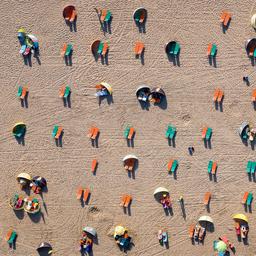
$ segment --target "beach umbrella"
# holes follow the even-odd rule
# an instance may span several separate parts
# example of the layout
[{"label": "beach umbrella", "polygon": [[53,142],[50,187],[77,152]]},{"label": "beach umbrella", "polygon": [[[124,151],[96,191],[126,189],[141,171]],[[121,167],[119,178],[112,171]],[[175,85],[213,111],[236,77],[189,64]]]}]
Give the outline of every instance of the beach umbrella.
[{"label": "beach umbrella", "polygon": [[71,5],[68,5],[64,7],[63,11],[63,15],[64,19],[69,21],[71,18],[72,14],[75,9],[75,6]]},{"label": "beach umbrella", "polygon": [[245,43],[245,48],[248,54],[250,53],[248,52],[254,51],[254,50],[256,47],[256,38],[250,38],[252,39],[248,39]]},{"label": "beach umbrella", "polygon": [[91,50],[93,55],[98,56],[98,49],[100,44],[100,40],[97,40],[93,42],[91,46]]},{"label": "beach umbrella", "polygon": [[243,214],[236,214],[232,216],[234,220],[244,221],[248,223],[248,219],[247,216],[246,216]]},{"label": "beach umbrella", "polygon": [[213,224],[213,219],[209,216],[201,216],[198,221],[199,222],[208,222],[212,224]]},{"label": "beach umbrella", "polygon": [[26,32],[24,28],[20,28],[18,31],[18,33],[22,33],[25,34]]},{"label": "beach umbrella", "polygon": [[122,226],[116,226],[115,229],[114,233],[114,237],[118,235],[119,236],[125,235],[124,234],[127,230]]},{"label": "beach umbrella", "polygon": [[97,237],[97,233],[95,229],[91,227],[90,227],[86,226],[88,227],[83,228],[83,231],[90,234],[95,237]]},{"label": "beach umbrella", "polygon": [[18,182],[21,178],[22,179],[26,180],[31,181],[32,179],[30,175],[26,173],[21,173],[17,176],[17,180]]},{"label": "beach umbrella", "polygon": [[147,10],[145,8],[141,7],[139,8],[138,8],[134,11],[133,16],[133,20],[134,18],[135,22],[139,23],[143,24],[141,23],[145,23],[147,16]]},{"label": "beach umbrella", "polygon": [[16,123],[12,129],[12,132],[15,137],[20,138],[25,135],[26,130],[26,126],[23,122],[20,122]]},{"label": "beach umbrella", "polygon": [[131,155],[127,155],[123,158],[123,162],[124,162],[129,159],[134,159],[138,160],[138,159],[135,155],[129,154]]},{"label": "beach umbrella", "polygon": [[225,252],[227,250],[227,246],[225,242],[221,241],[219,241],[216,246],[216,250],[219,252]]},{"label": "beach umbrella", "polygon": [[256,29],[256,14],[254,14],[251,18],[251,24],[254,29]]},{"label": "beach umbrella", "polygon": [[150,94],[150,88],[146,85],[141,85],[143,86],[139,86],[136,91],[136,94],[137,98],[141,95],[139,94],[143,94],[144,97],[144,95],[147,96]]},{"label": "beach umbrella", "polygon": [[174,49],[176,45],[177,44],[180,48],[180,45],[175,41],[171,41],[167,43],[165,47],[166,54],[168,54],[168,55],[173,53]]},{"label": "beach umbrella", "polygon": [[101,85],[105,87],[111,96],[112,92],[112,86],[105,82],[101,82]]},{"label": "beach umbrella", "polygon": [[47,253],[49,256],[52,252],[52,246],[47,242],[44,242],[40,243],[40,244],[37,249],[38,253],[40,253],[47,252]]},{"label": "beach umbrella", "polygon": [[249,124],[246,120],[245,122],[243,122],[240,126],[238,130],[239,134],[241,137],[246,133],[247,133],[247,130],[249,130]]},{"label": "beach umbrella", "polygon": [[32,182],[37,186],[38,186],[42,188],[46,186],[47,184],[46,179],[40,176],[35,176],[34,178],[33,176]]},{"label": "beach umbrella", "polygon": [[163,194],[165,194],[169,195],[169,191],[165,188],[163,187],[159,187],[155,189],[154,194],[155,199],[159,201],[162,199]]}]

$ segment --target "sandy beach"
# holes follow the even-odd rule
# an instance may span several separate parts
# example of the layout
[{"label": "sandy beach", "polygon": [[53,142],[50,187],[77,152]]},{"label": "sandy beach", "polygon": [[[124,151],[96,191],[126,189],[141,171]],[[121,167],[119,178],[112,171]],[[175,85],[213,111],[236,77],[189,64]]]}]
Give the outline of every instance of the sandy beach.
[{"label": "sandy beach", "polygon": [[[0,194],[0,255],[38,256],[36,249],[40,242],[49,242],[53,247],[54,256],[79,256],[79,241],[83,226],[93,226],[98,232],[98,244],[93,245],[93,256],[114,256],[125,255],[119,249],[110,233],[117,224],[127,227],[135,245],[127,254],[133,256],[169,255],[176,256],[214,256],[213,241],[225,234],[235,244],[237,256],[252,256],[256,254],[255,205],[253,200],[251,212],[245,212],[241,201],[245,191],[255,192],[255,181],[249,181],[246,171],[247,162],[255,159],[255,150],[242,143],[237,131],[243,120],[255,124],[255,111],[251,102],[251,94],[256,82],[254,69],[244,47],[245,40],[255,37],[255,32],[250,23],[250,18],[256,11],[256,2],[251,0],[203,1],[144,0],[136,1],[113,0],[107,1],[14,1],[2,0],[0,7],[2,15],[1,24],[1,79],[0,152],[1,179]],[[19,187],[15,177],[21,172],[26,172],[33,176],[41,175],[47,179],[49,189],[42,197],[35,195],[42,204],[42,215],[31,217],[27,214],[17,215],[8,205],[8,200],[16,193],[26,195]],[[20,46],[17,37],[17,30],[22,27],[39,38],[40,54],[38,59],[32,57],[32,66],[25,65],[22,57],[19,53]],[[162,107],[152,105],[147,109],[142,109],[135,95],[137,87],[144,84],[152,87],[162,87],[166,95],[166,106]],[[192,245],[188,233],[189,226],[196,223],[200,215],[210,215],[214,221],[214,233],[207,232],[203,245]],[[248,246],[237,240],[232,215],[236,213],[244,213],[249,219]],[[168,187],[173,204],[173,216],[166,216],[161,205],[154,200],[153,191],[160,186]],[[108,65],[96,62],[89,46],[97,39],[109,42]],[[78,14],[76,32],[71,32],[63,19],[62,10],[66,4],[75,4]],[[95,86],[103,81],[107,82],[113,86],[113,102],[103,100],[100,105],[95,95]],[[95,8],[106,8],[112,11],[111,33],[103,34]],[[142,6],[148,10],[145,33],[139,33],[132,16],[135,9]],[[165,44],[173,40],[179,42],[181,47],[178,66],[169,61],[165,52]],[[121,160],[128,154],[135,154],[139,160],[135,178],[129,178]],[[11,132],[14,124],[22,120],[27,126],[24,145],[18,144]],[[91,195],[88,205],[82,207],[76,196],[78,186],[91,188]],[[64,42],[73,44],[72,66],[67,66],[60,54]],[[59,97],[59,89],[63,84],[71,87],[71,106],[67,108]],[[18,234],[15,251],[10,250],[4,237],[10,227],[14,228]],[[212,100],[215,88],[224,90],[223,111],[216,110]],[[64,130],[62,147],[57,147],[51,135],[54,125],[62,126]],[[125,213],[120,205],[120,198],[125,192],[133,196],[130,215]],[[134,147],[128,147],[123,135],[124,129],[129,124],[135,128]],[[134,43],[139,40],[145,43],[144,66],[134,55]],[[205,148],[201,135],[204,125],[213,128],[211,148]],[[217,45],[216,67],[210,65],[206,53],[209,42]],[[169,250],[160,246],[157,237],[158,229],[166,229],[169,234]],[[101,130],[97,147],[93,147],[87,135],[91,126],[96,126]],[[220,22],[220,15],[223,10],[227,10],[233,15],[228,29],[224,34]],[[22,107],[17,92],[19,85],[28,86],[28,107]],[[165,135],[168,124],[177,127],[175,145],[168,145]],[[210,180],[207,172],[208,160],[218,161],[217,180]],[[167,165],[170,159],[178,159],[177,179],[167,173]],[[208,191],[212,193],[209,213],[203,203],[204,193]],[[183,218],[178,200],[182,194],[184,200],[186,217]],[[91,171],[91,161],[96,158],[99,164],[95,176]],[[251,82],[250,86],[246,86],[242,79],[247,74]],[[192,157],[188,153],[188,146],[196,148]]]}]

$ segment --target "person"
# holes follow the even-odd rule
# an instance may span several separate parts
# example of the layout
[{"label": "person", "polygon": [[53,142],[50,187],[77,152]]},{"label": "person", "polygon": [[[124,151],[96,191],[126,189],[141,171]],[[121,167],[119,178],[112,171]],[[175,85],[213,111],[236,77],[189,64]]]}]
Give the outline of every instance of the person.
[{"label": "person", "polygon": [[193,155],[194,151],[194,147],[188,147],[189,154],[192,155]]}]

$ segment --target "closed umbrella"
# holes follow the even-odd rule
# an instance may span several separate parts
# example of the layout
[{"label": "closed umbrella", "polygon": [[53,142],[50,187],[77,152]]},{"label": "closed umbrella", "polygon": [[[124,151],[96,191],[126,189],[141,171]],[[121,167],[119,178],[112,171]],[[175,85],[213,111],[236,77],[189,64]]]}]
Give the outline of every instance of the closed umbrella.
[{"label": "closed umbrella", "polygon": [[90,234],[95,237],[97,236],[96,230],[94,228],[90,227],[86,226],[88,227],[83,228],[83,231]]},{"label": "closed umbrella", "polygon": [[160,201],[162,198],[164,194],[170,195],[169,194],[169,193],[168,189],[167,189],[163,187],[160,187],[156,188],[154,192],[154,196],[157,201]]}]

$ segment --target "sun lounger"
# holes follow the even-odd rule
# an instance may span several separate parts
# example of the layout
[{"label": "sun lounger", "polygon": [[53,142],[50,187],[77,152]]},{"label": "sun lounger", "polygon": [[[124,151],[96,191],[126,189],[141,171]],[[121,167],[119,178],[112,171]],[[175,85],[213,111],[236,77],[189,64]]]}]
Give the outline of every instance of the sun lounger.
[{"label": "sun lounger", "polygon": [[110,11],[108,10],[105,17],[104,21],[107,22],[109,22],[111,18],[111,14],[112,15]]},{"label": "sun lounger", "polygon": [[77,200],[80,200],[82,197],[83,191],[82,187],[79,187],[76,194],[77,198]]},{"label": "sun lounger", "polygon": [[65,91],[63,96],[64,98],[68,98],[68,96],[69,96],[71,91],[69,86],[66,86]]},{"label": "sun lounger", "polygon": [[5,241],[7,241],[7,243],[10,239],[13,232],[13,230],[11,229],[9,230],[8,231],[5,237]]},{"label": "sun lounger", "polygon": [[142,42],[136,42],[135,45],[134,49],[135,53],[135,55],[141,55],[143,51],[145,46],[144,45]]},{"label": "sun lounger", "polygon": [[121,201],[120,206],[124,207],[126,201],[127,195],[123,195],[121,199]]},{"label": "sun lounger", "polygon": [[95,127],[93,133],[91,137],[91,139],[95,140],[97,137],[99,133],[99,129]]},{"label": "sun lounger", "polygon": [[173,53],[174,55],[178,55],[178,54],[180,50],[180,45],[177,43],[176,42]]},{"label": "sun lounger", "polygon": [[63,47],[61,51],[61,56],[64,57],[66,52],[67,46],[66,42],[63,46]]},{"label": "sun lounger", "polygon": [[65,56],[69,56],[71,53],[73,49],[73,46],[70,44],[68,44],[67,47],[65,54]]},{"label": "sun lounger", "polygon": [[91,127],[93,128],[90,128],[90,130],[87,136],[90,138],[92,137],[95,127]]},{"label": "sun lounger", "polygon": [[59,140],[58,139],[61,137],[63,130],[63,128],[62,127],[58,127],[57,134],[56,132],[55,139]]},{"label": "sun lounger", "polygon": [[252,162],[251,166],[251,170],[250,170],[253,175],[255,172],[256,166],[256,162]]},{"label": "sun lounger", "polygon": [[17,95],[19,98],[22,94],[23,87],[21,86],[19,86],[18,89]]},{"label": "sun lounger", "polygon": [[170,170],[173,174],[175,172],[178,166],[178,161],[177,160],[173,160],[170,168]]},{"label": "sun lounger", "polygon": [[194,233],[195,225],[193,224],[191,224],[189,228],[189,236],[192,240]]},{"label": "sun lounger", "polygon": [[69,21],[72,22],[74,22],[76,18],[77,14],[75,8],[72,12],[72,14]]},{"label": "sun lounger", "polygon": [[101,55],[103,50],[104,44],[103,42],[100,42],[97,53],[100,55]]},{"label": "sun lounger", "polygon": [[247,173],[251,173],[252,162],[250,161],[249,160],[247,164],[246,171]]},{"label": "sun lounger", "polygon": [[58,126],[54,126],[53,132],[52,133],[52,137],[55,138],[56,134],[57,134],[59,126],[58,128]]},{"label": "sun lounger", "polygon": [[208,164],[208,173],[211,173],[212,171],[213,161],[210,160]]},{"label": "sun lounger", "polygon": [[105,56],[108,50],[108,45],[105,41],[102,51],[102,56]]},{"label": "sun lounger", "polygon": [[21,100],[22,98],[22,100],[26,97],[27,93],[28,92],[27,87],[23,87],[22,89],[22,93],[20,97]]},{"label": "sun lounger", "polygon": [[217,162],[213,162],[212,167],[212,171],[211,172],[214,176],[216,174],[217,166]]},{"label": "sun lounger", "polygon": [[103,22],[105,21],[105,18],[107,14],[107,10],[106,9],[102,9],[104,10],[101,10],[100,21]]},{"label": "sun lounger", "polygon": [[12,231],[12,233],[8,241],[7,240],[8,244],[13,244],[17,236],[17,233],[14,231]]},{"label": "sun lounger", "polygon": [[130,128],[131,127],[127,126],[124,131],[124,138],[127,139],[128,139],[128,136],[130,132]]},{"label": "sun lounger", "polygon": [[87,201],[88,201],[90,193],[90,191],[87,187],[85,190],[84,188],[83,200],[85,204]]},{"label": "sun lounger", "polygon": [[98,163],[96,159],[95,158],[92,162],[91,171],[94,173],[96,170]]},{"label": "sun lounger", "polygon": [[211,198],[211,193],[210,192],[206,192],[204,196],[204,205],[208,206]]},{"label": "sun lounger", "polygon": [[171,171],[171,168],[174,160],[170,160],[168,164],[167,169],[169,171]]},{"label": "sun lounger", "polygon": [[217,99],[218,103],[219,103],[223,100],[224,94],[224,93],[221,89],[220,91]]},{"label": "sun lounger", "polygon": [[245,192],[241,203],[244,204],[246,204],[249,193],[250,192]]},{"label": "sun lounger", "polygon": [[216,102],[218,98],[220,91],[220,89],[215,89],[214,94],[213,101]]},{"label": "sun lounger", "polygon": [[207,129],[209,128],[205,127],[204,126],[202,133],[202,139],[205,139],[206,137]]},{"label": "sun lounger", "polygon": [[169,138],[170,134],[172,130],[172,127],[169,125],[166,132],[165,137],[168,138]]},{"label": "sun lounger", "polygon": [[172,127],[172,129],[169,135],[169,138],[172,139],[175,137],[176,132],[176,128],[174,127]]},{"label": "sun lounger", "polygon": [[205,138],[206,140],[210,140],[211,138],[212,132],[212,128],[207,128],[207,130]]},{"label": "sun lounger", "polygon": [[231,19],[231,15],[228,13],[226,13],[226,16],[223,22],[223,25],[226,26],[227,26]]},{"label": "sun lounger", "polygon": [[255,88],[252,92],[252,102],[256,102],[256,90]]},{"label": "sun lounger", "polygon": [[64,86],[62,86],[59,91],[59,97],[62,98],[64,97],[66,87]]},{"label": "sun lounger", "polygon": [[129,131],[128,138],[130,140],[132,140],[134,136],[135,132],[135,130],[132,126]]},{"label": "sun lounger", "polygon": [[211,53],[210,55],[213,57],[216,55],[217,47],[214,43],[212,46]]},{"label": "sun lounger", "polygon": [[207,55],[210,56],[211,54],[212,44],[208,44],[207,51]]},{"label": "sun lounger", "polygon": [[127,195],[125,201],[124,206],[125,208],[129,207],[130,204],[132,200],[132,197],[129,195]]},{"label": "sun lounger", "polygon": [[247,198],[246,205],[249,206],[251,205],[253,198],[253,194],[251,193],[249,193]]}]

